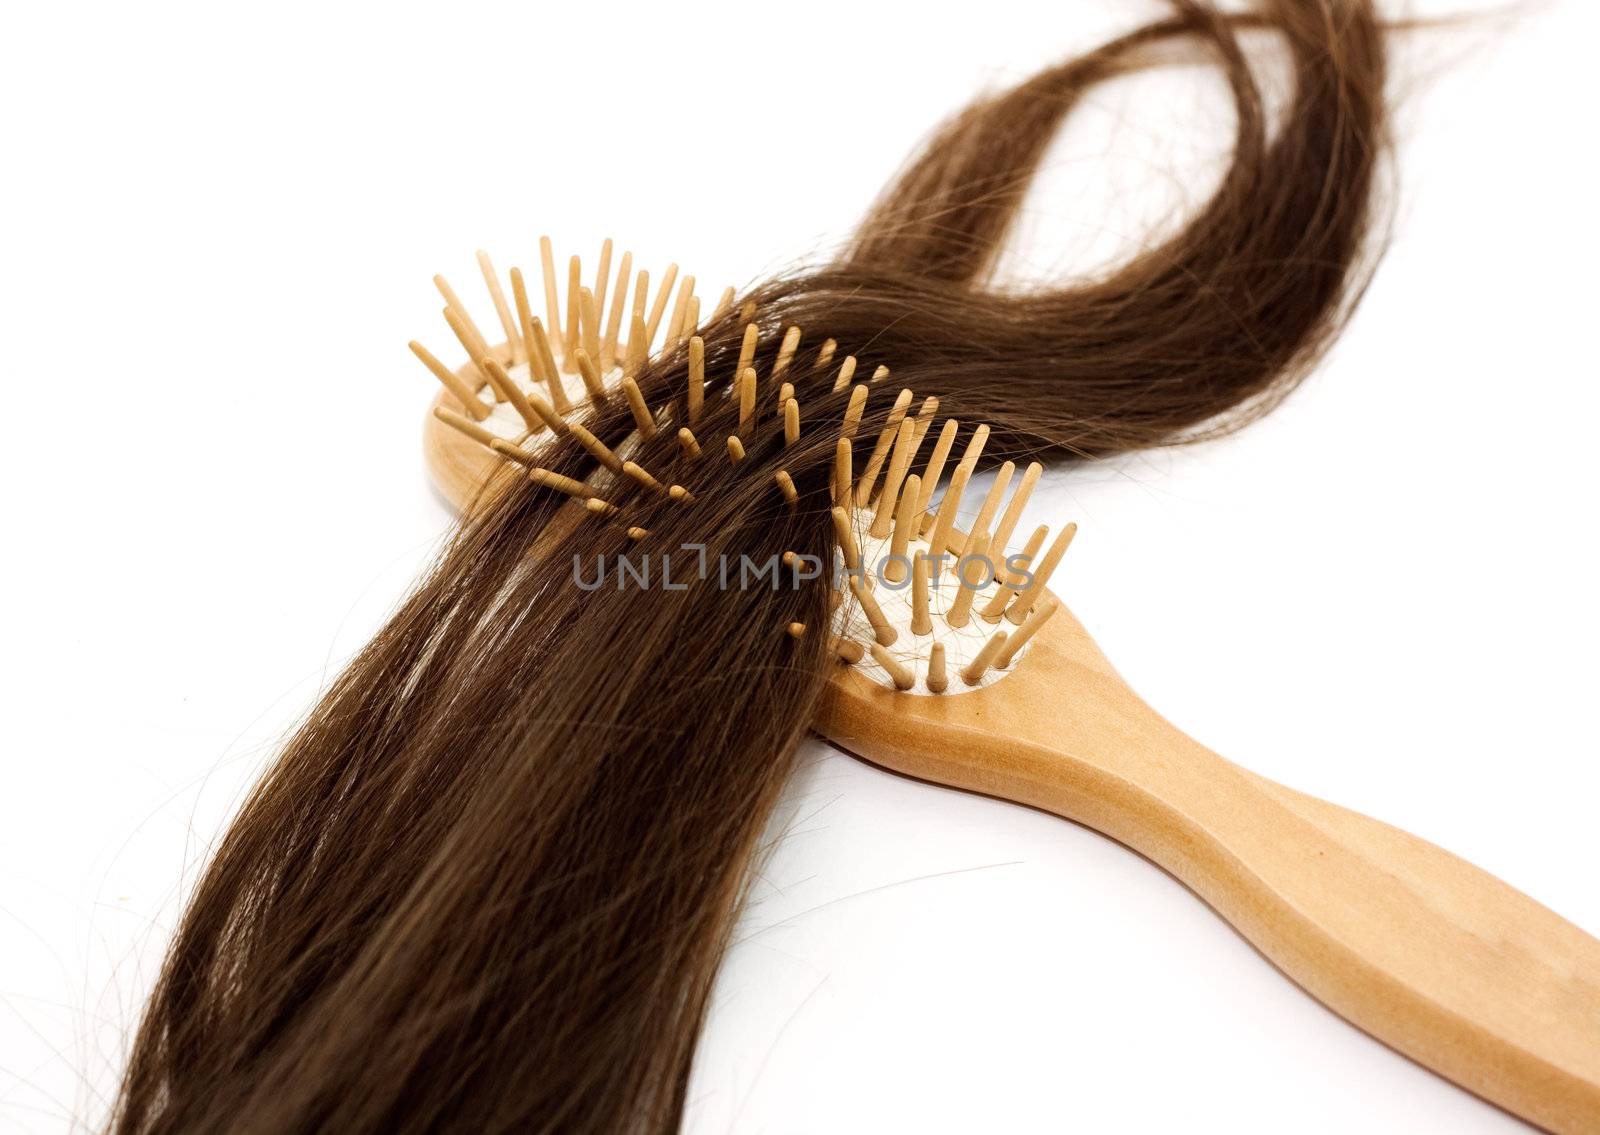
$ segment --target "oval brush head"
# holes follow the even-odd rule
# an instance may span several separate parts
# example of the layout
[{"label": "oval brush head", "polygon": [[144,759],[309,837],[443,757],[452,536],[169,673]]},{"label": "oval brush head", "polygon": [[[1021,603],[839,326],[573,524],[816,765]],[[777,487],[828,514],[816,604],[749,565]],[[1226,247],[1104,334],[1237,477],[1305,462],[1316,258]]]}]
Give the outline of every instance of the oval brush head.
[{"label": "oval brush head", "polygon": [[[882,685],[925,694],[981,688],[1003,675],[1058,606],[1043,589],[1076,530],[1069,523],[1039,559],[1049,529],[1040,527],[1020,550],[1008,554],[1009,541],[1043,466],[1030,463],[1002,513],[1000,503],[1016,472],[1013,461],[1001,465],[968,533],[956,528],[957,516],[990,434],[987,425],[975,426],[946,478],[961,423],[946,419],[920,468],[915,462],[932,428],[939,400],[928,397],[913,416],[911,390],[900,390],[857,478],[851,451],[871,387],[857,386],[839,428],[832,477],[838,566],[832,634],[836,653]],[[607,447],[576,420],[584,411],[625,399],[640,435],[654,434],[666,415],[647,404],[634,378],[650,357],[679,270],[669,265],[651,299],[649,273],[632,271],[632,254],[624,252],[613,284],[608,281],[613,242],[604,241],[592,286],[585,284],[579,256],[569,260],[564,321],[552,243],[540,240],[545,318],[533,315],[527,279],[512,267],[510,304],[488,254],[479,250],[477,260],[506,340],[491,347],[448,281],[434,277],[445,302],[444,319],[470,361],[453,371],[415,340],[409,347],[442,384],[427,422],[425,453],[438,489],[464,512],[504,461],[523,466],[534,481],[572,497],[592,515],[608,515],[603,476],[577,480],[551,473],[537,465],[537,440],[546,432],[575,437],[597,461],[597,473],[629,477],[681,501],[693,498],[687,486],[665,485],[626,456],[630,446]],[[677,435],[686,455],[701,457],[701,443],[691,430],[706,383],[694,276],[679,283],[660,347],[665,353],[687,346],[686,418]],[[727,397],[739,399],[738,433],[726,436],[721,447],[737,465],[756,426],[758,328],[748,322]],[[798,402],[787,384],[779,392],[777,425],[791,446],[801,430]],[[786,328],[766,384],[781,378],[800,345],[801,329]],[[836,393],[852,383],[857,360],[845,358],[831,386]],[[792,503],[793,481],[780,471],[775,486]],[[724,289],[712,318],[731,307],[735,290]],[[817,353],[818,368],[832,363],[831,339]],[[618,338],[631,301],[627,339]],[[610,316],[600,322],[609,286]],[[881,366],[871,376],[875,384],[889,373]]]},{"label": "oval brush head", "polygon": [[[442,384],[424,428],[425,457],[437,488],[459,510],[465,511],[498,465],[492,441],[515,446],[549,428],[552,417],[562,419],[608,399],[624,397],[640,418],[647,410],[633,380],[658,341],[660,350],[674,350],[690,341],[701,321],[701,299],[695,292],[695,276],[680,276],[677,264],[669,265],[653,288],[649,271],[634,271],[632,252],[624,252],[612,276],[613,241],[604,240],[594,271],[586,284],[580,256],[571,255],[561,282],[550,238],[540,237],[543,316],[535,314],[534,282],[514,266],[509,273],[510,299],[486,251],[476,257],[505,341],[491,346],[450,284],[441,275],[433,278],[444,300],[443,318],[469,361],[453,370],[422,344],[412,340],[409,348]],[[734,288],[723,290],[712,316],[719,315],[732,304]]]},{"label": "oval brush head", "polygon": [[[985,425],[975,427],[935,506],[936,492],[960,429],[958,421],[947,419],[920,472],[911,473],[919,447],[931,424],[931,414],[905,417],[910,391],[901,392],[905,402],[897,404],[859,480],[851,480],[850,442],[841,438],[836,459],[834,525],[852,602],[838,604],[833,631],[835,652],[869,678],[903,692],[943,694],[981,688],[1001,679],[1060,605],[1045,588],[1077,530],[1075,523],[1064,526],[1041,558],[1049,527],[1039,526],[1020,551],[1009,551],[1011,537],[1043,468],[1030,462],[1002,513],[1001,503],[1016,471],[1012,461],[1001,464],[967,532],[957,528],[957,518],[989,432]],[[874,491],[884,455],[888,455],[881,489]]]}]

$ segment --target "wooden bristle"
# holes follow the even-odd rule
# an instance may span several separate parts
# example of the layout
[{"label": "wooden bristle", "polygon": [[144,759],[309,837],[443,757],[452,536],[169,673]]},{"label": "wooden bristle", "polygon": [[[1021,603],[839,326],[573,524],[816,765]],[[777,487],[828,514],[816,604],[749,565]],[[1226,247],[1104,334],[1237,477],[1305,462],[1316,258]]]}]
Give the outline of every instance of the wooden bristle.
[{"label": "wooden bristle", "polygon": [[851,639],[834,636],[832,644],[834,653],[845,662],[852,664],[860,662],[865,655],[865,650],[861,643]]},{"label": "wooden bristle", "polygon": [[678,484],[673,484],[667,490],[669,498],[678,503],[687,505],[694,503],[695,498],[691,492],[683,486]]},{"label": "wooden bristle", "polygon": [[837,348],[837,341],[829,337],[823,343],[819,349],[814,369],[818,371],[825,370],[830,364]]},{"label": "wooden bristle", "polygon": [[591,490],[581,482],[540,467],[533,467],[528,472],[529,479],[542,486],[547,487],[579,499],[588,499],[591,495]]},{"label": "wooden bristle", "polygon": [[729,435],[726,440],[726,446],[731,461],[736,464],[743,461],[745,457],[745,450],[740,439],[737,435]]},{"label": "wooden bristle", "polygon": [[928,556],[919,552],[913,557],[912,574],[912,617],[911,628],[914,634],[925,635],[932,633],[933,627],[931,618],[930,597],[930,565]]},{"label": "wooden bristle", "polygon": [[686,407],[689,423],[697,424],[701,413],[704,399],[704,340],[698,336],[694,336],[689,339],[688,348],[688,374],[686,398]]},{"label": "wooden bristle", "polygon": [[613,242],[611,238],[605,238],[599,255],[593,292],[596,315],[603,315],[605,310],[605,302],[608,292],[608,280],[613,250]]},{"label": "wooden bristle", "polygon": [[[1021,575],[1012,573],[1007,564],[1006,569],[1004,577],[996,593],[980,612],[980,617],[991,623],[997,622],[1019,589],[1015,582]],[[1017,557],[1006,558],[1020,561],[1020,565],[1024,570],[1034,561],[1048,533],[1048,527],[1041,525],[1034,532]]]},{"label": "wooden bristle", "polygon": [[490,357],[479,360],[479,365],[503,402],[508,402],[522,418],[530,431],[535,431],[551,423],[543,420],[498,360]]},{"label": "wooden bristle", "polygon": [[436,406],[432,412],[435,418],[487,448],[493,449],[493,443],[501,439],[475,422],[445,407]]},{"label": "wooden bristle", "polygon": [[528,404],[545,426],[549,428],[558,436],[564,436],[571,430],[564,418],[546,401],[536,393],[528,392],[524,397]]},{"label": "wooden bristle", "polygon": [[928,396],[923,401],[915,420],[915,427],[913,445],[913,454],[918,450],[930,427],[933,419],[936,415],[940,404],[939,399],[935,396]]},{"label": "wooden bristle", "polygon": [[632,252],[625,252],[620,262],[612,298],[612,304],[601,349],[600,364],[602,371],[609,371],[615,362],[619,336],[623,317],[627,304],[632,271]]},{"label": "wooden bristle", "polygon": [[745,370],[752,365],[759,338],[759,328],[753,323],[749,323],[744,328],[738,360],[734,373],[736,381],[741,378]]},{"label": "wooden bristle", "polygon": [[869,530],[873,538],[882,539],[889,536],[898,507],[899,496],[913,453],[915,422],[906,418],[899,425],[884,485],[873,521]]},{"label": "wooden bristle", "polygon": [[471,418],[482,421],[492,413],[491,408],[480,401],[469,385],[442,363],[417,341],[413,340],[407,346],[435,377],[461,404]]},{"label": "wooden bristle", "polygon": [[640,270],[635,279],[635,286],[631,312],[629,316],[629,340],[624,358],[631,358],[637,349],[641,359],[648,358],[648,342],[644,341],[647,317],[646,303],[648,296],[650,276],[648,270]]},{"label": "wooden bristle", "polygon": [[606,405],[606,393],[602,377],[592,358],[584,348],[579,348],[575,355],[579,372],[592,404],[596,409],[603,409]]},{"label": "wooden bristle", "polygon": [[[972,525],[973,530],[991,531],[995,513],[1014,472],[1015,466],[1013,462],[1006,460],[999,469]],[[995,546],[991,540],[991,545],[997,551],[1003,552],[1003,547]],[[942,549],[934,548],[935,554]]]},{"label": "wooden bristle", "polygon": [[635,541],[643,539],[648,533],[648,529],[642,527],[635,526],[627,528],[627,534],[630,539]]},{"label": "wooden bristle", "polygon": [[879,474],[898,436],[901,423],[904,419],[913,397],[911,389],[902,389],[893,406],[857,486],[855,501],[858,507],[864,507],[870,500]]},{"label": "wooden bristle", "polygon": [[847,356],[842,363],[832,389],[834,393],[843,390],[852,380],[858,363],[854,356]]},{"label": "wooden bristle", "polygon": [[638,430],[642,437],[647,439],[654,436],[656,429],[654,417],[634,378],[630,375],[623,378],[621,387]]},{"label": "wooden bristle", "polygon": [[779,380],[788,369],[797,350],[802,336],[801,328],[797,326],[790,326],[786,331],[782,340],[773,368],[771,378],[773,382]]},{"label": "wooden bristle", "polygon": [[731,308],[736,292],[734,286],[729,286],[724,289],[712,314],[713,319],[718,318]]},{"label": "wooden bristle", "polygon": [[575,353],[580,345],[581,279],[581,265],[579,256],[573,255],[569,261],[566,320],[564,330],[563,370],[572,374],[576,370]]},{"label": "wooden bristle", "polygon": [[531,321],[529,336],[534,353],[534,364],[530,367],[544,383],[550,395],[550,400],[558,411],[565,412],[571,408],[570,400],[567,396],[551,348],[548,334],[538,319],[534,317]]},{"label": "wooden bristle", "polygon": [[792,505],[797,501],[798,495],[790,474],[784,470],[779,470],[775,475],[775,481],[786,502]]},{"label": "wooden bristle", "polygon": [[1043,466],[1038,462],[1031,462],[1025,470],[1017,488],[1013,492],[1004,512],[994,531],[993,547],[1003,554],[1010,541],[1011,536],[1035,486],[1041,477]]},{"label": "wooden bristle", "polygon": [[525,466],[531,466],[537,461],[537,455],[498,437],[493,437],[488,444],[492,451],[509,460]]},{"label": "wooden bristle", "polygon": [[986,424],[979,424],[975,429],[961,458],[961,463],[975,467],[982,454],[991,428]]},{"label": "wooden bristle", "polygon": [[514,362],[519,361],[525,357],[519,326],[512,314],[492,263],[486,251],[480,249],[476,253],[477,262],[506,337],[510,359]]},{"label": "wooden bristle", "polygon": [[1075,535],[1077,528],[1076,523],[1069,523],[1061,531],[1033,572],[1033,577],[1025,588],[1019,592],[1004,615],[1013,625],[1020,625],[1025,619],[1034,601],[1041,595]]},{"label": "wooden bristle", "polygon": [[643,318],[635,312],[632,318],[625,362],[623,370],[626,377],[636,377],[644,368],[648,360],[647,347],[648,339]]},{"label": "wooden bristle", "polygon": [[890,370],[887,366],[879,365],[875,370],[869,381],[873,383],[876,383],[888,377]]},{"label": "wooden bristle", "polygon": [[546,308],[545,325],[550,336],[561,338],[560,315],[552,244],[548,236],[540,236],[540,252]]},{"label": "wooden bristle", "polygon": [[685,456],[693,460],[701,459],[702,450],[692,431],[687,427],[683,427],[678,430],[677,436],[680,446]]},{"label": "wooden bristle", "polygon": [[684,321],[681,333],[681,339],[687,339],[692,337],[698,332],[700,319],[701,301],[699,295],[691,295],[687,304]]},{"label": "wooden bristle", "polygon": [[869,390],[865,384],[853,387],[841,427],[841,436],[853,439],[862,417]]},{"label": "wooden bristle", "polygon": [[737,381],[739,418],[738,423],[739,434],[748,436],[753,432],[755,408],[757,377],[754,368],[746,367],[739,372]]},{"label": "wooden bristle", "polygon": [[645,346],[647,352],[654,342],[678,275],[678,265],[674,263],[669,265],[662,278],[658,292],[650,314],[646,329]]},{"label": "wooden bristle", "polygon": [[[950,533],[954,526],[966,485],[971,473],[971,468],[962,463],[957,468],[945,493],[933,525],[928,534],[929,547],[937,554],[948,547]],[[935,560],[932,577],[936,585],[942,572],[939,563]]]},{"label": "wooden bristle", "polygon": [[479,372],[486,384],[489,380],[487,373],[484,369],[482,360],[491,356],[492,352],[468,321],[452,307],[447,305],[443,310],[443,315],[452,332]]},{"label": "wooden bristle", "polygon": [[959,422],[955,419],[947,419],[921,476],[921,489],[917,506],[918,522],[921,529],[925,530],[932,520],[928,515],[928,508],[959,429]]},{"label": "wooden bristle", "polygon": [[956,567],[956,596],[946,611],[945,620],[949,626],[958,629],[965,627],[971,620],[971,609],[978,590],[971,574],[971,568],[975,563],[980,567],[989,547],[989,533],[975,529],[967,542],[967,551]]},{"label": "wooden bristle", "polygon": [[920,485],[919,478],[914,474],[905,480],[904,492],[900,493],[894,519],[889,561],[885,568],[885,574],[890,582],[900,582],[908,576],[905,561],[916,524],[915,505]]},{"label": "wooden bristle", "polygon": [[695,280],[694,276],[685,276],[681,283],[668,320],[664,347],[669,350],[673,348],[680,342],[689,300],[694,290]]},{"label": "wooden bristle", "polygon": [[521,353],[516,357],[529,365],[531,376],[540,376],[535,364],[536,352],[534,344],[529,340],[530,328],[535,325],[523,274],[519,267],[513,267],[510,271],[516,322],[519,333],[517,342],[521,345]]},{"label": "wooden bristle", "polygon": [[581,350],[588,354],[591,360],[597,360],[600,355],[600,341],[599,310],[593,293],[585,286],[579,289],[579,312],[581,324]]},{"label": "wooden bristle", "polygon": [[898,639],[898,633],[886,617],[877,601],[868,588],[862,585],[859,579],[852,576],[849,582],[850,587],[874,631],[877,644],[886,647],[892,645]]},{"label": "wooden bristle", "polygon": [[893,657],[882,645],[874,644],[871,649],[873,657],[888,673],[895,687],[903,692],[909,690],[915,685],[915,674],[908,666]]},{"label": "wooden bristle", "polygon": [[929,691],[936,694],[944,692],[948,687],[948,679],[946,667],[946,650],[943,642],[936,642],[931,646],[925,683]]},{"label": "wooden bristle", "polygon": [[797,400],[792,396],[784,402],[784,434],[786,446],[792,446],[798,441],[800,434],[800,427],[799,406]]},{"label": "wooden bristle", "polygon": [[613,472],[622,472],[623,463],[617,454],[608,446],[581,424],[574,422],[567,425],[569,434],[606,468]]},{"label": "wooden bristle", "polygon": [[457,294],[442,274],[435,274],[432,281],[448,307],[455,311],[470,323],[471,321],[464,305]]},{"label": "wooden bristle", "polygon": [[635,481],[644,486],[659,492],[666,492],[666,487],[658,480],[636,463],[632,461],[624,461],[621,466],[621,472]]},{"label": "wooden bristle", "polygon": [[1008,639],[1004,647],[993,659],[993,664],[996,669],[1006,669],[1019,651],[1057,610],[1059,604],[1052,600],[1037,605],[1020,626]]},{"label": "wooden bristle", "polygon": [[585,502],[585,507],[591,514],[601,517],[608,517],[617,511],[615,506],[598,497],[590,497]]},{"label": "wooden bristle", "polygon": [[963,681],[971,687],[979,684],[996,657],[1004,647],[1008,636],[1006,631],[999,631],[987,640],[977,655],[961,673]]},{"label": "wooden bristle", "polygon": [[798,640],[804,636],[807,629],[805,624],[800,622],[790,622],[786,628],[786,632],[790,637]]},{"label": "wooden bristle", "polygon": [[836,440],[836,452],[832,480],[833,500],[835,504],[843,504],[849,501],[853,485],[852,456],[851,440],[845,436]]},{"label": "wooden bristle", "polygon": [[844,508],[835,507],[830,511],[834,522],[836,540],[840,547],[845,567],[852,572],[860,569],[860,554],[849,513]]}]

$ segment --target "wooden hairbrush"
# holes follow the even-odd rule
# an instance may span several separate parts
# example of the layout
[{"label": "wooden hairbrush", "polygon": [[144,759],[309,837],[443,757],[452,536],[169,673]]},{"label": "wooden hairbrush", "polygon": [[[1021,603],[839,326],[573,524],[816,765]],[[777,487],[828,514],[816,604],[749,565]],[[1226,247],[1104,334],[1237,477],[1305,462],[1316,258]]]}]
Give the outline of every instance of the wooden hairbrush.
[{"label": "wooden hairbrush", "polygon": [[[1560,1132],[1600,1132],[1600,942],[1503,882],[1415,836],[1256,776],[1214,754],[1171,725],[1133,693],[1047,584],[1075,529],[1035,529],[1018,554],[1004,554],[1041,467],[1030,464],[1005,502],[1016,467],[1002,464],[967,532],[955,527],[965,488],[981,457],[987,428],[978,426],[953,460],[958,423],[933,431],[933,398],[913,415],[911,391],[901,391],[858,476],[852,437],[871,386],[855,386],[836,454],[833,515],[847,586],[837,589],[832,642],[841,663],[829,683],[815,728],[824,736],[869,761],[924,780],[1032,805],[1092,827],[1144,854],[1188,885],[1294,981],[1340,1015],[1413,1059],[1525,1119]],[[644,404],[629,374],[648,354],[673,284],[665,278],[650,309],[647,283],[636,283],[627,345],[616,340],[629,270],[618,273],[608,332],[599,325],[609,241],[596,289],[583,287],[576,259],[569,270],[567,333],[550,333],[529,313],[524,281],[514,272],[515,319],[484,256],[480,256],[508,341],[491,348],[443,281],[447,319],[472,361],[453,372],[413,344],[443,385],[427,434],[428,463],[442,492],[463,510],[503,458],[542,474],[524,440],[546,428],[587,432],[565,418],[584,394],[626,397],[642,430],[654,430],[662,416]],[[690,343],[691,384],[697,383],[692,277],[680,288],[665,343]],[[608,507],[589,482],[544,479],[590,512]],[[554,271],[548,242],[543,243],[548,326],[559,328]],[[731,393],[753,389],[753,324]],[[800,334],[791,328],[777,354],[779,367],[794,357]],[[610,473],[648,479],[649,474],[612,454]],[[915,459],[930,436],[932,451],[916,473]],[[850,382],[856,362],[846,359],[838,385]],[[685,447],[701,444],[686,427],[679,435]]]}]

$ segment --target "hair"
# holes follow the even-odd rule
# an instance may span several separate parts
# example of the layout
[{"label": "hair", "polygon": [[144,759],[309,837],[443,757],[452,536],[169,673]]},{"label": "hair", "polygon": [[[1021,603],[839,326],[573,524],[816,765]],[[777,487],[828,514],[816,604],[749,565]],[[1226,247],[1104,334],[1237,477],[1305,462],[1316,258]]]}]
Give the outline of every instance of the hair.
[{"label": "hair", "polygon": [[[786,623],[829,626],[829,586],[721,589],[689,577],[687,590],[579,590],[572,562],[626,551],[766,560],[784,550],[832,560],[829,471],[847,391],[833,391],[833,371],[796,360],[787,373],[808,427],[790,447],[767,413],[737,465],[712,453],[690,465],[668,429],[636,441],[635,461],[689,485],[697,499],[684,508],[625,478],[606,491],[623,523],[587,516],[524,477],[500,476],[405,604],[333,684],[245,802],[194,891],[139,1029],[111,1125],[118,1132],[374,1130],[664,1131],[678,1127],[696,1038],[750,866],[833,663],[826,634],[784,635]],[[747,295],[763,334],[757,367],[770,376],[777,333],[791,324],[895,372],[869,399],[862,430],[881,429],[896,388],[939,397],[943,414],[992,426],[988,452],[1074,460],[1183,441],[1236,427],[1273,405],[1318,357],[1364,287],[1383,121],[1384,48],[1369,0],[1269,0],[1247,16],[1224,16],[1196,0],[1176,0],[1173,13],[961,111],[893,182],[836,261],[760,283]],[[987,279],[1046,146],[1070,111],[1096,83],[1155,63],[1176,44],[1221,68],[1237,115],[1237,133],[1222,183],[1175,235],[1097,278],[1026,292],[1003,291]],[[702,331],[708,387],[697,435],[737,433],[737,401],[725,398],[750,303],[716,317]],[[1295,84],[1280,122],[1271,123],[1239,35],[1255,28],[1285,43]],[[652,405],[669,405],[683,391],[688,362],[681,347],[651,360],[637,378]],[[543,468],[582,479],[593,462],[571,438],[551,437],[537,454]],[[619,404],[590,412],[586,426],[612,446],[634,430]],[[780,468],[792,475],[799,501],[789,506],[772,487]],[[626,524],[649,530],[633,545]]]}]

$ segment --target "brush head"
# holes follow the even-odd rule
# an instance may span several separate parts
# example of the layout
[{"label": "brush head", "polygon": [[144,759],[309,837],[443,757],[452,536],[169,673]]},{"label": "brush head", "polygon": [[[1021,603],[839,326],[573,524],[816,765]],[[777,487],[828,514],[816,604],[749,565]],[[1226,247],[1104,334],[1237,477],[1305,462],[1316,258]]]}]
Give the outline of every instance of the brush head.
[{"label": "brush head", "polygon": [[[521,270],[510,271],[515,317],[486,253],[477,257],[507,340],[490,347],[447,282],[435,279],[446,301],[445,320],[471,360],[452,372],[417,342],[411,348],[443,385],[429,419],[428,460],[439,489],[465,511],[496,471],[510,467],[546,489],[569,496],[581,514],[624,525],[633,540],[649,535],[640,518],[620,517],[610,498],[619,484],[635,483],[679,507],[695,503],[692,487],[667,481],[635,461],[639,442],[671,429],[685,470],[694,470],[710,451],[739,469],[750,446],[769,439],[788,451],[809,431],[829,431],[835,452],[827,487],[837,548],[835,572],[822,574],[818,585],[833,588],[830,643],[840,660],[878,687],[920,695],[948,695],[982,689],[1006,677],[1059,606],[1045,586],[1076,531],[1070,523],[1047,545],[1049,529],[1041,526],[1017,549],[1011,540],[1042,466],[1002,463],[966,531],[956,525],[990,429],[937,419],[938,399],[898,390],[870,447],[856,435],[874,399],[873,421],[889,397],[888,368],[877,366],[868,382],[852,385],[858,361],[846,356],[833,373],[834,342],[825,340],[808,370],[795,365],[802,329],[787,326],[763,376],[756,372],[761,333],[748,304],[737,361],[716,392],[736,430],[704,447],[694,431],[708,388],[693,277],[680,283],[660,351],[683,352],[686,388],[671,406],[650,407],[634,377],[646,367],[678,273],[669,266],[651,303],[648,273],[631,274],[631,254],[624,254],[612,291],[611,316],[600,323],[612,243],[605,242],[593,287],[585,286],[578,257],[569,263],[564,323],[549,238],[541,241],[547,323],[533,314]],[[596,461],[592,474],[579,478],[554,473],[540,465],[540,446],[553,438],[575,439]],[[635,432],[620,442],[604,443],[583,425],[585,414],[626,405]],[[805,369],[804,391],[848,398],[841,423],[805,420],[794,382]],[[793,509],[801,501],[794,477],[781,467],[771,481],[780,501]],[[732,288],[724,291],[712,319],[733,306]],[[618,339],[630,290],[629,336]],[[796,639],[807,631],[800,622],[783,627]]]},{"label": "brush head", "polygon": [[[632,253],[624,252],[613,270],[613,241],[606,239],[588,275],[579,256],[571,256],[561,273],[549,237],[540,238],[541,282],[514,267],[509,272],[510,297],[487,253],[479,251],[476,258],[504,340],[492,346],[450,284],[440,275],[433,280],[444,299],[444,321],[469,360],[453,370],[415,340],[409,347],[442,385],[424,425],[425,458],[436,488],[458,511],[468,511],[505,456],[490,449],[492,439],[520,449],[551,429],[550,418],[572,420],[594,406],[617,398],[633,403],[626,380],[637,374],[653,351],[669,351],[688,345],[702,321],[702,300],[696,293],[694,276],[680,276],[677,264],[670,264],[653,285],[649,271],[634,271]],[[720,315],[732,304],[734,290],[726,287],[709,317]]]},{"label": "brush head", "polygon": [[988,436],[988,427],[979,424],[968,436],[964,452],[946,479],[945,470],[961,431],[960,423],[946,419],[920,471],[913,473],[919,449],[930,430],[937,401],[929,398],[915,419],[907,414],[912,392],[903,391],[858,480],[850,476],[852,442],[841,438],[835,475],[833,516],[849,598],[834,610],[834,652],[861,677],[903,693],[939,696],[979,689],[1003,679],[1060,605],[1045,588],[1077,530],[1069,523],[1042,554],[1050,529],[1041,525],[1021,548],[1011,548],[1011,538],[1043,467],[1031,462],[1006,501],[1017,467],[1009,460],[999,467],[967,531],[956,524]]}]

